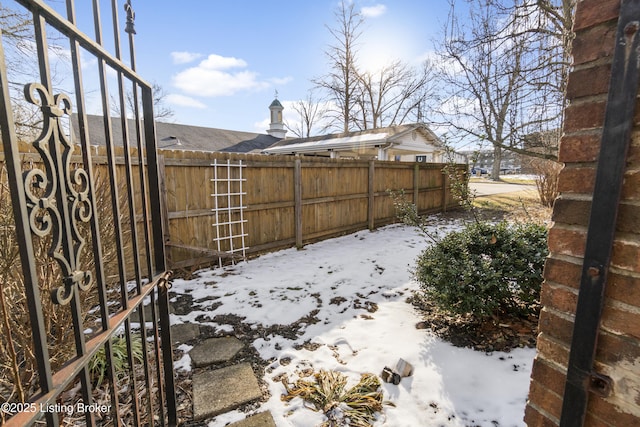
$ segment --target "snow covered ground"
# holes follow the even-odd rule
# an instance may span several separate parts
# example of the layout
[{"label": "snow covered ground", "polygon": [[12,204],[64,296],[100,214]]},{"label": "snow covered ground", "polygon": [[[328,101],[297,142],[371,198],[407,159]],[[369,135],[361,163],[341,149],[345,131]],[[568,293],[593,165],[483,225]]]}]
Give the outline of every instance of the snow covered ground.
[{"label": "snow covered ground", "polygon": [[[369,372],[379,375],[385,366],[393,367],[401,357],[415,366],[414,376],[403,378],[399,385],[383,383],[384,399],[394,405],[387,405],[374,426],[521,426],[535,349],[518,349],[511,352],[487,354],[453,346],[437,338],[430,331],[414,327],[421,319],[406,299],[417,286],[411,279],[410,271],[416,257],[428,243],[412,228],[401,225],[391,225],[372,232],[364,231],[306,246],[303,250],[290,249],[268,254],[232,267],[200,271],[197,280],[174,280],[172,291],[192,295],[194,302],[193,312],[183,316],[172,315],[172,324],[197,321],[225,331],[229,326],[206,320],[225,313],[240,316],[253,327],[290,324],[306,317],[317,318],[317,322],[302,322],[301,336],[293,340],[279,335],[267,335],[254,341],[253,345],[265,360],[273,360],[264,376],[272,396],[258,411],[270,410],[279,427],[308,427],[320,424],[324,416],[305,407],[300,397],[286,403],[279,398],[286,391],[279,380],[285,373],[293,383],[305,369],[341,371],[356,384],[361,374]],[[215,427],[245,418],[246,414],[234,411],[216,418],[208,426]],[[434,228],[443,233],[460,228],[460,223],[440,218],[434,221]],[[187,354],[176,366],[189,370],[189,358]],[[301,347],[307,341],[317,345]]]}]

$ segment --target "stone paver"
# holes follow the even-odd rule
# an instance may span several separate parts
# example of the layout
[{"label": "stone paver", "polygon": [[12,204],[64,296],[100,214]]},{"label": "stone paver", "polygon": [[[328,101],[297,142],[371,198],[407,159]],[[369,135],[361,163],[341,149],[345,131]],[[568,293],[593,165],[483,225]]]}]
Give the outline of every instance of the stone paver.
[{"label": "stone paver", "polygon": [[173,344],[181,344],[196,338],[200,335],[200,326],[196,324],[188,323],[184,323],[182,324],[178,324],[171,326],[171,336]]},{"label": "stone paver", "polygon": [[194,420],[199,420],[221,414],[234,409],[243,404],[261,398],[262,393],[250,365],[245,363],[205,372],[200,372],[193,376],[193,402]]},{"label": "stone paver", "polygon": [[230,337],[211,338],[204,341],[193,348],[189,353],[189,355],[195,367],[202,367],[210,365],[214,363],[218,363],[227,361],[233,358],[244,346],[242,342],[235,337],[229,336]]},{"label": "stone paver", "polygon": [[262,412],[251,416],[245,419],[231,424],[226,427],[277,427],[270,412],[266,412]]},{"label": "stone paver", "polygon": [[[152,315],[151,304],[143,305],[143,309],[145,318],[145,322],[149,323],[150,321],[151,323]],[[131,315],[131,321],[139,323],[140,322],[139,315],[138,311],[136,309]],[[174,313],[173,305],[169,304],[169,314]],[[159,317],[159,310],[157,302],[156,305],[156,311],[157,312]]]}]

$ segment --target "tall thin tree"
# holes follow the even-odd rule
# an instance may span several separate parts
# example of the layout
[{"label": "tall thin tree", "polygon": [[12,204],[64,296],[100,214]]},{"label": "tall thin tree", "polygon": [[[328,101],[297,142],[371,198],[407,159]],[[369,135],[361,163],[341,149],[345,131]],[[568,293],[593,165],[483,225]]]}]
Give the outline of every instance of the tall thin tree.
[{"label": "tall thin tree", "polygon": [[339,122],[343,131],[348,132],[351,128],[354,118],[354,109],[356,105],[357,87],[359,83],[356,68],[357,44],[358,40],[361,35],[362,16],[355,8],[355,4],[342,0],[335,12],[336,23],[334,27],[327,27],[333,39],[333,43],[328,47],[325,53],[329,61],[329,73],[312,81],[316,86],[325,90],[330,100],[334,102],[337,107],[333,112],[335,120]]}]

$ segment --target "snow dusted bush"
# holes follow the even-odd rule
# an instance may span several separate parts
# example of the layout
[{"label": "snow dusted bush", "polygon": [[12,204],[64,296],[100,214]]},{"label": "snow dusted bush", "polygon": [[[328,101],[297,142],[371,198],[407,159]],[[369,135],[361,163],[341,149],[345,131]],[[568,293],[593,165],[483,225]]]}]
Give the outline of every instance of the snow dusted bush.
[{"label": "snow dusted bush", "polygon": [[479,318],[483,318],[503,314],[527,315],[536,312],[542,280],[542,271],[547,251],[547,230],[542,226],[534,224],[523,224],[509,225],[503,222],[496,224],[481,222],[475,222],[467,225],[463,230],[449,234],[425,250],[418,258],[414,274],[426,297],[442,309],[457,314],[471,314]]}]

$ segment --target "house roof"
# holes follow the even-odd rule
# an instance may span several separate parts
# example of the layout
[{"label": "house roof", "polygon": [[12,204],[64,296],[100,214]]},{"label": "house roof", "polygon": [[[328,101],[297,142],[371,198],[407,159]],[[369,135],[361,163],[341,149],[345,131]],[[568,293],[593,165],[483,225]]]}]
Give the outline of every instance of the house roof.
[{"label": "house roof", "polygon": [[366,154],[367,152],[372,153],[379,148],[385,148],[393,152],[407,154],[414,153],[418,154],[430,151],[437,151],[443,149],[443,144],[435,134],[424,124],[406,124],[401,125],[362,131],[326,135],[307,138],[284,139],[277,142],[262,152],[269,154],[307,154],[326,155],[331,151],[335,151]]},{"label": "house roof", "polygon": [[[280,139],[267,134],[263,134],[222,129],[201,127],[161,122],[156,122],[156,131],[157,145],[159,149],[171,149],[191,151],[216,151],[246,153],[253,151],[260,151],[275,143]],[[92,115],[87,115],[89,134],[89,141],[91,145],[105,145],[104,120],[102,116]],[[113,140],[116,145],[122,145],[122,130],[119,118],[112,118]],[[73,115],[72,120],[75,135],[79,135],[77,116]],[[135,128],[134,121],[129,118],[128,123],[130,135],[135,135]]]}]

